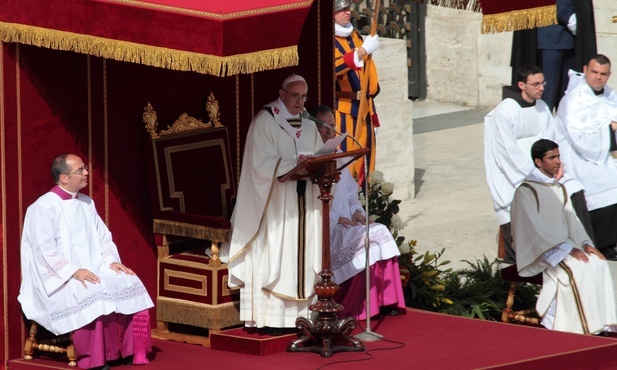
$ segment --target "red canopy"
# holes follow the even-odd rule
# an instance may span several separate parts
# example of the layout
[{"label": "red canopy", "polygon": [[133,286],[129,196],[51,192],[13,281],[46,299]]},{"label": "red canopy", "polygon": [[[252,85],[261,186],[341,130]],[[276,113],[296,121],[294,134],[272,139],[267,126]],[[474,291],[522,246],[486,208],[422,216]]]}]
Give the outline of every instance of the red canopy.
[{"label": "red canopy", "polygon": [[82,53],[116,60],[133,62],[153,66],[223,76],[287,67],[298,64],[297,44],[302,27],[313,0],[80,0],[20,0],[16,1],[5,1],[0,10],[0,40]]}]

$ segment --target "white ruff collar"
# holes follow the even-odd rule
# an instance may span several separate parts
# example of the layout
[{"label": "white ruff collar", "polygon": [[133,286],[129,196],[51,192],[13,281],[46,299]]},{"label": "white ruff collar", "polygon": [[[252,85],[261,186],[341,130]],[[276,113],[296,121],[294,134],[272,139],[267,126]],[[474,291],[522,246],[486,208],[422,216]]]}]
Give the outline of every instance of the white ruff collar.
[{"label": "white ruff collar", "polygon": [[557,182],[554,177],[550,178],[541,171],[536,167],[532,172],[528,175],[527,180],[535,181],[535,182],[547,184],[553,184],[557,183]]},{"label": "white ruff collar", "polygon": [[347,26],[342,26],[336,23],[335,24],[335,35],[341,37],[349,37],[353,31],[353,27],[351,23],[348,23]]}]

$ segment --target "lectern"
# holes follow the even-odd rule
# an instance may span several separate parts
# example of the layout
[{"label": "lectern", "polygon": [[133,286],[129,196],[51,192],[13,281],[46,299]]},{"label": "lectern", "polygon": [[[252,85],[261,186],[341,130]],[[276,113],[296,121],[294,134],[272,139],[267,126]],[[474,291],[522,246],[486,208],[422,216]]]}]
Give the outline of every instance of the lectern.
[{"label": "lectern", "polygon": [[[308,158],[287,174],[279,178],[279,182],[309,178],[311,182],[319,186],[320,190],[319,198],[322,203],[322,269],[319,275],[321,279],[315,284],[314,289],[319,301],[309,307],[311,311],[316,313],[316,317],[311,319],[302,317],[297,318],[296,327],[300,329],[299,338],[291,342],[286,351],[293,352],[313,352],[320,353],[322,357],[331,357],[333,353],[345,351],[364,351],[364,346],[358,339],[351,336],[351,332],[358,326],[357,320],[353,317],[338,319],[336,314],[344,308],[333,299],[340,287],[332,279],[333,274],[330,265],[330,236],[329,203],[332,198],[331,192],[332,184],[339,180],[340,170],[367,153],[368,149],[364,148],[356,150]],[[338,158],[344,158],[346,163],[340,167],[336,164]]]}]

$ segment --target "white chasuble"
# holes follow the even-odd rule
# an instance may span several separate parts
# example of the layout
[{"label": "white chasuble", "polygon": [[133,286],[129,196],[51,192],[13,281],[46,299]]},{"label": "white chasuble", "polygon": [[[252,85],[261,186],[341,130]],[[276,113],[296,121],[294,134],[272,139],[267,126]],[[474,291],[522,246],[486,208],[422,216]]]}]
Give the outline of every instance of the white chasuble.
[{"label": "white chasuble", "polygon": [[285,122],[284,107],[280,101],[275,101],[255,116],[249,128],[245,146],[238,195],[231,221],[232,225],[231,243],[222,247],[229,248],[229,287],[241,287],[240,318],[246,326],[263,327],[294,327],[296,318],[309,315],[308,307],[314,300],[313,286],[321,269],[321,205],[318,187],[307,181],[303,196],[299,196],[298,181],[279,182],[278,178],[295,168],[299,156],[315,153],[323,144],[314,123],[303,119],[299,128],[294,128]]}]

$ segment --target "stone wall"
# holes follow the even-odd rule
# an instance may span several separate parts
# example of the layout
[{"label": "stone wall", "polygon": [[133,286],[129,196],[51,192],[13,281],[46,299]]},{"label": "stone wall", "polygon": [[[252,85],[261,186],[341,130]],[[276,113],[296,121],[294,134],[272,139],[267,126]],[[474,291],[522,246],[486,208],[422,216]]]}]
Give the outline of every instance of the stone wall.
[{"label": "stone wall", "polygon": [[427,100],[459,104],[463,106],[482,107],[492,107],[500,102],[502,86],[509,84],[511,76],[510,59],[512,40],[512,32],[481,35],[482,14],[475,12],[428,5],[425,30],[427,90]]},{"label": "stone wall", "polygon": [[381,90],[379,95],[374,99],[381,126],[377,132],[376,139],[377,143],[376,162],[376,169],[383,172],[385,180],[395,185],[394,199],[406,200],[414,195],[414,163],[412,113],[412,101],[408,99],[408,90],[407,55],[406,42],[402,40],[380,38],[380,49],[373,54],[373,59],[377,68]]}]

